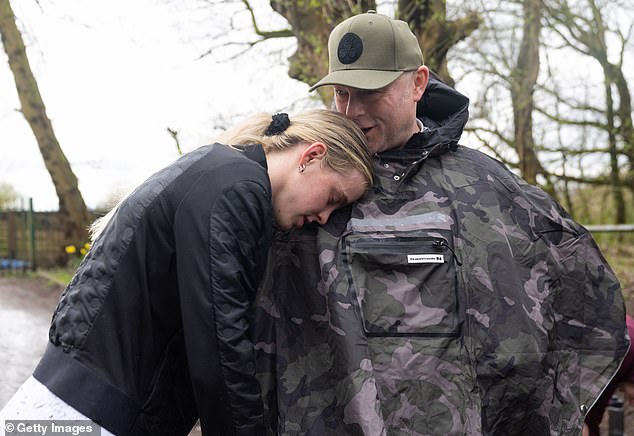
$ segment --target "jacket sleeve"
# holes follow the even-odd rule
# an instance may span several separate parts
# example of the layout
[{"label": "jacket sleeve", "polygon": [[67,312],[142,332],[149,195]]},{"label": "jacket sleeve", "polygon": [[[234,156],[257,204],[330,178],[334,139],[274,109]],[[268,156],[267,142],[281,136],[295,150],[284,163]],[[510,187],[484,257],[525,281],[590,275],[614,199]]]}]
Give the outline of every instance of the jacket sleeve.
[{"label": "jacket sleeve", "polygon": [[250,308],[260,279],[270,240],[272,216],[269,195],[261,185],[252,181],[240,181],[226,188],[215,197],[210,209],[192,202],[192,206],[181,207],[179,222],[176,227],[177,253],[183,322],[188,361],[203,434],[252,435],[264,434],[262,401],[259,385],[256,378],[253,345],[250,335]]},{"label": "jacket sleeve", "polygon": [[[524,191],[536,206],[542,204],[542,212],[533,216],[534,228],[540,240],[545,242],[548,262],[547,271],[549,289],[545,296],[552,313],[545,312],[546,319],[553,319],[549,331],[550,345],[549,354],[555,358],[553,365],[559,369],[557,388],[569,390],[568,394],[576,398],[583,414],[588,410],[617,371],[629,347],[625,318],[625,306],[620,284],[614,272],[602,254],[591,234],[582,226],[572,220],[568,213],[542,191],[526,186]],[[536,281],[541,281],[538,271],[540,263],[536,259],[533,269]]]},{"label": "jacket sleeve", "polygon": [[625,307],[620,285],[617,277],[604,258],[590,234],[582,231],[577,237],[563,238],[552,251],[554,255],[554,269],[559,275],[554,282],[555,313],[556,349],[577,351],[578,360],[563,366],[567,377],[577,377],[581,373],[583,382],[579,385],[579,402],[589,408],[617,371],[628,350],[629,344],[625,319]]}]

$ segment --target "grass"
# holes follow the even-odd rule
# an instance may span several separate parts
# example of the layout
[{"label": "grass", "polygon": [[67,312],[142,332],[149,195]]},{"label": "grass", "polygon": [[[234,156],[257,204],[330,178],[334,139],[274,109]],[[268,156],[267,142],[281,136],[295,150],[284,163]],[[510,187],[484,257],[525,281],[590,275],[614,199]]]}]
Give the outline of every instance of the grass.
[{"label": "grass", "polygon": [[41,270],[43,269],[38,270],[38,275],[48,280],[65,286],[71,279],[75,271],[68,268],[56,268],[54,269],[49,269]]}]

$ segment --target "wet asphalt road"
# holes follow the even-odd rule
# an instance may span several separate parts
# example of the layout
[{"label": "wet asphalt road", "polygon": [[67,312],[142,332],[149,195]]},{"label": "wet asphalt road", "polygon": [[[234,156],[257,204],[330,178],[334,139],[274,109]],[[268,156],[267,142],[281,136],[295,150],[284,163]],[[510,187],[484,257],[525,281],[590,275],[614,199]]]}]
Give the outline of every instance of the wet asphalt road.
[{"label": "wet asphalt road", "polygon": [[52,314],[58,299],[63,289],[60,285],[52,284],[44,279],[29,279],[19,276],[15,277],[0,276],[0,408],[2,408],[13,394],[30,375],[37,364],[46,346],[49,326]]}]

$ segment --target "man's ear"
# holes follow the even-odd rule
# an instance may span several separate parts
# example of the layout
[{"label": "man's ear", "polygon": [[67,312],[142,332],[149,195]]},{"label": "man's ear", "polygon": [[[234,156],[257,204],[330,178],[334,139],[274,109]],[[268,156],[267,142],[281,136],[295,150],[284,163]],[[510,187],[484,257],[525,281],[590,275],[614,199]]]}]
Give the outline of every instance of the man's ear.
[{"label": "man's ear", "polygon": [[422,97],[427,86],[429,79],[429,68],[423,65],[418,68],[415,73],[414,78],[414,89],[413,96],[415,101],[418,102]]},{"label": "man's ear", "polygon": [[324,158],[327,152],[327,148],[325,144],[319,142],[315,142],[306,146],[300,155],[299,165],[308,165],[311,161],[316,160],[320,160]]}]

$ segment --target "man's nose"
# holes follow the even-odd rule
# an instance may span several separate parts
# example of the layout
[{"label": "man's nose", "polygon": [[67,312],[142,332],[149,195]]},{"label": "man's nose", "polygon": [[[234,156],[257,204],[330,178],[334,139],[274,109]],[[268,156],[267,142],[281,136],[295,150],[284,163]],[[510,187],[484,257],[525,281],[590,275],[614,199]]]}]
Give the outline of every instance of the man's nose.
[{"label": "man's nose", "polygon": [[354,120],[358,120],[360,116],[364,114],[364,106],[362,102],[357,98],[350,96],[347,102],[345,115],[349,118]]}]

